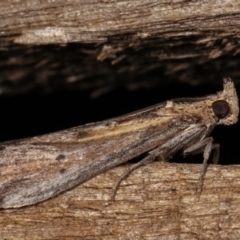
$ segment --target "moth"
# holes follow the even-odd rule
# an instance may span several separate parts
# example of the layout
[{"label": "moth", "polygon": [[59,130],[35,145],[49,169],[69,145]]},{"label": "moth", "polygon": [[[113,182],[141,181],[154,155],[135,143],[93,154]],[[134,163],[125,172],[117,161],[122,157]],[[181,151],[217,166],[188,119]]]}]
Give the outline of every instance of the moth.
[{"label": "moth", "polygon": [[214,127],[219,124],[230,125],[237,122],[239,112],[238,99],[234,85],[230,78],[224,78],[223,83],[223,90],[215,94],[198,98],[182,98],[167,101],[136,112],[108,120],[84,125],[50,134],[19,140],[4,142],[0,144],[0,208],[17,208],[38,203],[53,197],[104,172],[130,160],[138,156],[142,156],[142,160],[131,166],[128,171],[118,178],[111,197],[114,198],[117,189],[122,180],[135,169],[159,158],[165,161],[169,160],[174,154],[182,150],[184,154],[191,154],[203,152],[203,163],[198,185],[197,192],[201,192],[206,167],[211,151],[214,150],[213,161],[217,163],[219,155],[219,145],[214,143],[210,134]]}]

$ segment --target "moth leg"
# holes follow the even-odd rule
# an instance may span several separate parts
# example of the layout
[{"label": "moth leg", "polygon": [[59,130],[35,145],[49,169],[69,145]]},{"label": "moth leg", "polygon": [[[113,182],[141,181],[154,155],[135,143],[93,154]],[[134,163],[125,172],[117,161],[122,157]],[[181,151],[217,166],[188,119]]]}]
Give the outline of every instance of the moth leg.
[{"label": "moth leg", "polygon": [[112,193],[110,198],[111,200],[115,200],[116,193],[122,181],[127,178],[130,174],[131,173],[138,168],[151,162],[154,161],[155,157],[155,155],[148,155],[148,156],[144,158],[140,161],[132,166],[118,178],[112,190]]},{"label": "moth leg", "polygon": [[184,155],[191,154],[196,154],[204,152],[204,150],[206,147],[206,146],[209,142],[209,141],[213,142],[213,138],[211,137],[207,137],[209,138],[206,138],[201,141],[196,143],[189,146],[185,149],[184,149],[183,153]]},{"label": "moth leg", "polygon": [[189,153],[194,153],[199,152],[198,150],[204,151],[203,152],[203,156],[204,158],[200,175],[197,188],[197,196],[199,200],[200,196],[202,189],[204,180],[205,172],[206,174],[207,163],[208,161],[212,150],[216,150],[214,151],[213,162],[216,164],[218,161],[219,157],[220,145],[218,144],[213,144],[213,138],[211,137],[207,138],[206,138],[200,142],[197,143],[191,146],[184,150],[184,154]]},{"label": "moth leg", "polygon": [[212,149],[216,150],[214,151],[213,160],[212,160],[214,164],[218,164],[220,152],[220,144],[217,143],[213,144],[213,145]]}]

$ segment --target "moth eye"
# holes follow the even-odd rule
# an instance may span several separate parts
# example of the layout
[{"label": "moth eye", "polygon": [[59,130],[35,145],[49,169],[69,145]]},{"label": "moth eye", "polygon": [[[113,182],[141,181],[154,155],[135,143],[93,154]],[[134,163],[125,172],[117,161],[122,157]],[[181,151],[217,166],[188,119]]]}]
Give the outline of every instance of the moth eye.
[{"label": "moth eye", "polygon": [[212,107],[213,111],[218,118],[221,119],[227,116],[230,110],[229,104],[224,100],[217,100],[219,101],[215,101],[212,105]]}]

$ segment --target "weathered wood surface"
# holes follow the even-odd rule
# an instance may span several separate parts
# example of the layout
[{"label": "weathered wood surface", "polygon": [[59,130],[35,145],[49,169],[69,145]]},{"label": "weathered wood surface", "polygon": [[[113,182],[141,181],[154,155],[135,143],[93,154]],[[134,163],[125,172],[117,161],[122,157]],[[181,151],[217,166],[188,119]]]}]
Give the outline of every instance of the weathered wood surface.
[{"label": "weathered wood surface", "polygon": [[201,197],[197,202],[195,192],[200,170],[200,165],[156,162],[134,171],[122,184],[116,196],[116,201],[109,201],[111,189],[118,175],[124,172],[128,166],[118,167],[87,182],[53,199],[26,208],[0,211],[0,239],[239,239],[240,235],[240,166],[230,166],[210,165],[208,168]]},{"label": "weathered wood surface", "polygon": [[[231,76],[237,84],[240,73],[239,47],[240,39],[240,2],[223,0],[198,1],[146,0],[116,1],[66,0],[68,1],[9,0],[0,2],[0,94],[18,94],[36,91],[47,93],[68,88],[82,90],[93,89],[93,98],[120,85],[130,89],[155,87],[163,79],[185,81],[197,84],[207,81],[218,82],[221,87],[223,76]],[[195,197],[195,191],[200,169],[200,165],[154,163],[136,171],[120,187],[115,202],[109,201],[110,190],[116,179],[128,166],[119,167],[85,183],[55,198],[36,205],[20,209],[0,210],[0,239],[153,239],[240,239],[240,184],[239,180],[240,166],[209,166],[205,180],[205,185],[199,202]]]},{"label": "weathered wood surface", "polygon": [[[91,89],[95,92],[91,96],[96,97],[109,91],[121,85],[129,89],[144,88],[152,88],[159,84],[159,79],[187,81],[191,78],[192,84],[198,84],[203,82],[222,78],[222,76],[230,76],[235,80],[239,75],[239,59],[239,55],[240,2],[223,0],[200,1],[191,1],[181,0],[177,1],[147,0],[115,1],[117,0],[101,1],[69,0],[65,1],[9,0],[0,3],[0,63],[1,78],[0,83],[0,94],[17,94],[31,91],[48,92],[65,89]],[[50,46],[46,44],[55,44]]]},{"label": "weathered wood surface", "polygon": [[[160,36],[165,41],[170,38],[179,37],[199,36],[198,44],[205,44],[220,38],[221,37],[232,36],[239,37],[236,31],[236,27],[239,26],[240,10],[240,5],[239,1],[214,0],[208,1],[188,1],[184,0],[174,1],[170,0],[166,1],[158,0],[153,1],[149,0],[140,0],[125,1],[121,0],[97,1],[87,1],[83,0],[77,1],[67,0],[49,1],[25,0],[15,1],[11,0],[0,3],[1,9],[0,17],[1,19],[0,28],[2,32],[2,37],[14,34],[19,35],[13,38],[14,42],[26,44],[62,43],[77,42],[87,43],[100,42],[107,42],[109,37],[118,35],[125,39],[125,42],[136,42],[142,39]],[[212,57],[216,56],[217,53],[212,53]],[[225,50],[231,50],[229,45]],[[218,33],[217,39],[214,33]],[[110,49],[105,49],[107,53]]]}]

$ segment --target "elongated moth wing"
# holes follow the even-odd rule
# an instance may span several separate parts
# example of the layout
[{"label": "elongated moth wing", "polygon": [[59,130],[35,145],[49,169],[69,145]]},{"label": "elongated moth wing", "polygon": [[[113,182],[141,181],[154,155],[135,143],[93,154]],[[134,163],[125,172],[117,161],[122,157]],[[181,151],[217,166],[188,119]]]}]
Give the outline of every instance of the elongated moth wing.
[{"label": "elongated moth wing", "polygon": [[[164,160],[167,160],[178,151],[186,147],[190,142],[186,140],[191,138],[191,143],[198,141],[208,135],[216,124],[223,124],[228,125],[237,122],[238,112],[238,100],[234,86],[230,79],[224,79],[224,90],[215,94],[201,98],[187,99],[178,99],[167,101],[151,107],[120,117],[100,122],[88,124],[66,130],[27,139],[6,142],[0,143],[0,208],[15,208],[33,204],[53,197],[110,169],[135,157],[148,152],[160,146],[161,156]],[[221,109],[213,109],[213,103],[223,100],[229,105],[229,112],[223,117],[218,114]],[[175,139],[180,139],[181,144],[175,144]]]}]

